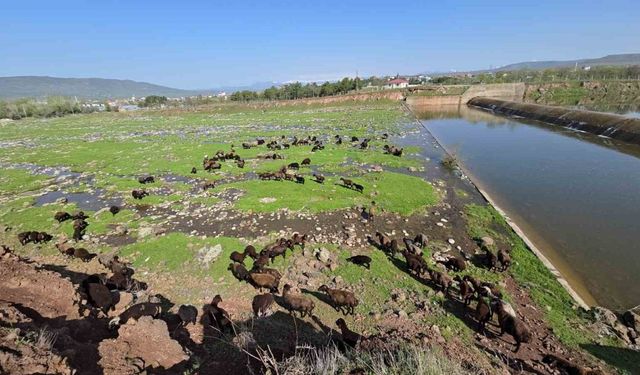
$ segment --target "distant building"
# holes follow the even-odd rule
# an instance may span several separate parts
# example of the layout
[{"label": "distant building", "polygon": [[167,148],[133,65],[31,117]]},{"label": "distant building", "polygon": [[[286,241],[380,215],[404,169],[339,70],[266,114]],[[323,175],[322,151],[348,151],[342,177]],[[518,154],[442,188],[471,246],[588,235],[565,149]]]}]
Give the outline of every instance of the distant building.
[{"label": "distant building", "polygon": [[409,83],[409,81],[405,79],[401,78],[396,78],[385,83],[383,87],[383,88],[388,89],[404,88],[408,87]]}]

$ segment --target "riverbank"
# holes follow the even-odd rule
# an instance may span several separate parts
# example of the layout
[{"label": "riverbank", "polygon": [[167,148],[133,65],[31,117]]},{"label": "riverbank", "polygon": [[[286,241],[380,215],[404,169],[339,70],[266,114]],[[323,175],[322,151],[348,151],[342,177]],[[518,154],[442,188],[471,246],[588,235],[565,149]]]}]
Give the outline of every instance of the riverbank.
[{"label": "riverbank", "polygon": [[507,116],[519,117],[565,127],[570,129],[588,132],[596,135],[615,139],[635,144],[640,144],[640,119],[627,117],[614,114],[534,104],[521,103],[486,97],[477,97],[470,100],[467,105]]}]

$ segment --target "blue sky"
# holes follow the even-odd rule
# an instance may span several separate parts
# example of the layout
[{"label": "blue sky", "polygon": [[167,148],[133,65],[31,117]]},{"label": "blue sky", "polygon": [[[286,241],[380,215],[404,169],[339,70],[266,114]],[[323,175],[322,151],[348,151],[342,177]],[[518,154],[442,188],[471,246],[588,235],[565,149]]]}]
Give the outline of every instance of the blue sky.
[{"label": "blue sky", "polygon": [[0,0],[0,76],[25,75],[46,75],[64,77],[94,77],[132,79],[183,88],[205,88],[270,81],[333,79],[358,72],[363,75],[480,69],[519,61],[595,57],[615,53],[640,52],[640,1],[564,1],[560,0],[508,1],[303,1],[142,1],[18,1]]}]

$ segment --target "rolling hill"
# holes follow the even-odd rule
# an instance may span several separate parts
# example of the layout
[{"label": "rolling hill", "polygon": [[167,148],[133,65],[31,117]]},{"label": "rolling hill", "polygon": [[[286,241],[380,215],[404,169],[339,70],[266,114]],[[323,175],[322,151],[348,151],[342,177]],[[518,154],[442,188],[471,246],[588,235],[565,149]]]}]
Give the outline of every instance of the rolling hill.
[{"label": "rolling hill", "polygon": [[127,80],[92,78],[62,78],[42,76],[17,76],[13,77],[0,77],[0,99],[15,99],[25,97],[43,97],[57,95],[70,97],[75,96],[80,98],[91,99],[122,98],[134,96],[139,97],[151,95],[158,95],[170,97],[178,97],[202,94],[211,94],[214,90],[183,90],[142,82]]}]

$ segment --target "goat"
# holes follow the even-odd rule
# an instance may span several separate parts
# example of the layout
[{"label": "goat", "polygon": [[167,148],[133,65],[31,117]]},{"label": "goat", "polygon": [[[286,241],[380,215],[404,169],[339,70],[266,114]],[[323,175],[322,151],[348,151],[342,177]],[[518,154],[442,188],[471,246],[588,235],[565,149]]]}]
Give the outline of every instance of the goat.
[{"label": "goat", "polygon": [[500,270],[503,271],[507,270],[511,264],[511,258],[507,250],[501,249],[498,252],[497,256],[497,260],[500,264]]},{"label": "goat", "polygon": [[313,310],[315,306],[313,301],[307,297],[300,294],[291,293],[291,285],[287,284],[283,287],[283,298],[286,306],[285,307],[289,312],[290,314],[294,315],[294,312],[300,312],[301,317],[303,318],[308,315],[312,315]]},{"label": "goat", "polygon": [[354,264],[365,267],[366,269],[370,269],[371,259],[370,257],[363,255],[356,255],[346,259],[348,261]]},{"label": "goat", "polygon": [[337,311],[341,312],[345,315],[354,315],[355,307],[359,304],[358,300],[352,292],[344,290],[328,288],[326,285],[321,285],[318,291],[326,293],[329,297],[333,306]]},{"label": "goat", "polygon": [[153,176],[143,176],[138,178],[138,182],[142,184],[153,183],[155,182],[155,180]]},{"label": "goat", "polygon": [[274,296],[270,293],[263,294],[254,296],[252,303],[252,308],[255,317],[260,317],[267,316],[271,307],[274,302]]},{"label": "goat", "polygon": [[516,347],[514,352],[518,352],[522,343],[530,343],[532,338],[531,332],[524,322],[517,318],[513,310],[506,306],[504,301],[497,299],[491,302],[498,317],[498,321],[501,329],[500,334],[501,336],[506,332],[512,336],[516,342]]},{"label": "goat", "polygon": [[350,330],[347,325],[344,319],[340,318],[336,321],[336,325],[340,328],[342,335],[342,341],[348,346],[354,349],[363,338],[362,336]]},{"label": "goat", "polygon": [[109,210],[110,212],[114,216],[120,212],[120,208],[118,206],[114,205],[112,205]]},{"label": "goat", "polygon": [[178,310],[178,315],[180,318],[182,327],[190,324],[196,324],[197,320],[198,312],[197,308],[191,305],[181,305]]},{"label": "goat", "polygon": [[244,281],[248,280],[249,276],[249,273],[242,263],[230,263],[227,269],[230,270],[235,278],[240,281]]},{"label": "goat", "polygon": [[149,195],[150,194],[143,189],[141,190],[136,190],[138,189],[131,191],[131,194],[134,199],[140,200]]},{"label": "goat", "polygon": [[71,215],[69,213],[65,212],[58,212],[54,215],[54,219],[60,223],[71,219]]}]

